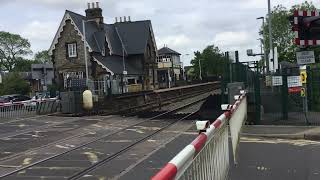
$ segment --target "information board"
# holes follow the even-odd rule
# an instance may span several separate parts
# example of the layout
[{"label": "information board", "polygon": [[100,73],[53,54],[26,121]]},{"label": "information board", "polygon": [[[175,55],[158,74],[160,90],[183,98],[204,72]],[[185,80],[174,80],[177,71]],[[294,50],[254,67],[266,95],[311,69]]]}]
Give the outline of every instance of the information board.
[{"label": "information board", "polygon": [[299,76],[289,76],[287,77],[288,85],[289,89],[291,87],[300,87],[302,86],[301,77]]}]

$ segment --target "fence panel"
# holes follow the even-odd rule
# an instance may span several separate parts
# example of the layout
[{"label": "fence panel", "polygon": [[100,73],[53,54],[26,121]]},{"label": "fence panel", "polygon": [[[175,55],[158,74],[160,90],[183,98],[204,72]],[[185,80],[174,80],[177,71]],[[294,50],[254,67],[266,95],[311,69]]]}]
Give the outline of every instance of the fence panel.
[{"label": "fence panel", "polygon": [[15,103],[13,104],[0,106],[0,118],[11,118],[24,117],[31,116],[48,114],[52,113],[57,112],[59,106],[59,102],[56,100],[48,100],[44,101],[33,102],[23,103]]}]

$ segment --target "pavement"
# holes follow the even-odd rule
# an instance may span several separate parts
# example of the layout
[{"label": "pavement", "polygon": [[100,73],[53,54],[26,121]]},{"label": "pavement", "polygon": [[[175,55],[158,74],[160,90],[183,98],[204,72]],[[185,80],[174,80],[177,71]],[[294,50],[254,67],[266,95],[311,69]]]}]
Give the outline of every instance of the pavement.
[{"label": "pavement", "polygon": [[256,126],[253,125],[249,126],[244,126],[242,130],[242,136],[259,137],[279,138],[288,139],[297,139],[316,140],[320,140],[320,127],[318,126],[289,126],[269,125],[258,125]]},{"label": "pavement", "polygon": [[231,157],[230,180],[312,180],[316,180],[320,179],[320,168],[319,164],[320,160],[320,143],[319,139],[320,135],[320,127],[274,126],[245,126],[243,131],[238,153],[238,164],[235,166]]}]

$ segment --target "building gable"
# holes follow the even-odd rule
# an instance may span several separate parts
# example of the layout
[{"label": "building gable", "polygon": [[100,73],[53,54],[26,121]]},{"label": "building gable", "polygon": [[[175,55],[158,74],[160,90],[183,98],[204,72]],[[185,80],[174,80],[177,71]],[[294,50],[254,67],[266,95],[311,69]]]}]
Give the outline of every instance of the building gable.
[{"label": "building gable", "polygon": [[[58,44],[58,40],[61,36],[61,32],[62,33],[64,28],[66,25],[66,21],[69,20],[71,21],[71,23],[76,31],[77,31],[78,35],[80,36],[82,41],[84,41],[84,37],[82,33],[79,29],[79,28],[71,17],[68,11],[66,11],[64,16],[61,22],[57,32],[49,49],[49,55],[52,55],[53,51],[56,47],[57,42]],[[86,40],[86,45],[90,52],[92,52],[92,49]]]}]

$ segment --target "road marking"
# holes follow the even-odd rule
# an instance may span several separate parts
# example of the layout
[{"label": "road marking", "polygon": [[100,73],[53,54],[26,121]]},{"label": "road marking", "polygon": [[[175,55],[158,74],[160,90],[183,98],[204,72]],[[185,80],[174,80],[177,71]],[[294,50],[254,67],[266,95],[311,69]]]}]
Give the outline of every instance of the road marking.
[{"label": "road marking", "polygon": [[304,139],[298,140],[283,139],[265,138],[255,138],[245,137],[241,137],[241,142],[246,143],[263,143],[274,144],[278,144],[282,143],[289,144],[297,146],[317,145],[320,145],[320,143],[319,141],[303,140]]}]

